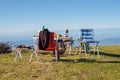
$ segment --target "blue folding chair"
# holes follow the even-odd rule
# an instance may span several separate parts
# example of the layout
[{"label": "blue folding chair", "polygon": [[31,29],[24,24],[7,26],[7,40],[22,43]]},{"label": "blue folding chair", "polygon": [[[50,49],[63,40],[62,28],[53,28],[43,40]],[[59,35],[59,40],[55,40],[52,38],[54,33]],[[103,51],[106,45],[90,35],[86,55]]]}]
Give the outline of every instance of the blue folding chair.
[{"label": "blue folding chair", "polygon": [[99,59],[99,48],[98,47],[99,41],[94,40],[94,30],[92,29],[80,29],[81,33],[81,39],[79,39],[80,45],[81,46],[80,49],[80,54],[83,50],[85,53],[86,59],[87,57],[86,53],[89,51],[89,47],[90,43],[93,43],[94,45],[94,54],[97,50],[98,57]]}]

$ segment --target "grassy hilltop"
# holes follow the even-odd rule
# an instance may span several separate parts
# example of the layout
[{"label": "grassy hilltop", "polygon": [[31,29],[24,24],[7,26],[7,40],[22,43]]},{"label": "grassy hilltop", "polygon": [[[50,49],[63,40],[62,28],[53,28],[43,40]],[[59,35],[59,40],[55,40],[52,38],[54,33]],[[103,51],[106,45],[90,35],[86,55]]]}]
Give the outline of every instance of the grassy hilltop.
[{"label": "grassy hilltop", "polygon": [[7,54],[0,54],[0,80],[119,80],[120,78],[120,46],[100,46],[100,57],[101,58],[97,59],[97,55],[93,55],[87,54],[88,59],[85,59],[85,57],[84,53],[78,54],[76,56],[75,51],[74,47],[73,50],[72,55],[67,55],[68,54],[66,51],[66,55],[62,57],[61,56],[61,60],[56,63],[52,63],[52,61],[54,58],[54,56],[50,54],[40,54],[41,58],[40,57],[40,62],[43,63],[45,62],[45,64],[40,64],[34,56],[31,64],[28,64],[29,59],[30,55],[30,51],[25,50],[22,52],[23,56],[23,58],[24,59],[20,60],[18,58],[16,63],[13,63],[15,55]]}]

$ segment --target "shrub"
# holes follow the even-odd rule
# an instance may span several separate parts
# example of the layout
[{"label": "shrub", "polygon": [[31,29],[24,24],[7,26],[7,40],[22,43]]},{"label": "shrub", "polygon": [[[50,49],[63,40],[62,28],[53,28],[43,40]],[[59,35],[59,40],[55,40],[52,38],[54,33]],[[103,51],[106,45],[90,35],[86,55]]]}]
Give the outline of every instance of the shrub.
[{"label": "shrub", "polygon": [[9,42],[5,43],[0,43],[0,53],[6,53],[10,51],[11,49],[9,45]]}]

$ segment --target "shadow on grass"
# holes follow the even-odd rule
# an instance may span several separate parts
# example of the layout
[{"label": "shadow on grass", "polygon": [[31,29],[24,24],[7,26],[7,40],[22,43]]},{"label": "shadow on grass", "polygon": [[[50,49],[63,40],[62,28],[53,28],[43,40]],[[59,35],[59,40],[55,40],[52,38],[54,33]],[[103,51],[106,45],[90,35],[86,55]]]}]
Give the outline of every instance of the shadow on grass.
[{"label": "shadow on grass", "polygon": [[120,63],[120,61],[98,61],[94,59],[90,59],[83,58],[75,60],[69,59],[61,59],[58,61],[67,62],[80,63],[81,62],[94,63]]},{"label": "shadow on grass", "polygon": [[[113,57],[120,58],[120,54],[115,54],[102,52],[99,52],[99,54],[104,56]],[[89,54],[96,55],[97,55],[97,52],[94,54],[94,52],[92,51],[88,53],[87,54],[91,53]]]},{"label": "shadow on grass", "polygon": [[120,55],[118,54],[114,54],[102,52],[100,52],[100,56],[101,55],[112,57],[120,58]]},{"label": "shadow on grass", "polygon": [[65,62],[74,62],[74,60],[70,59],[61,59],[58,61]]},{"label": "shadow on grass", "polygon": [[84,62],[95,62],[97,61],[93,59],[89,59],[81,58],[83,59],[78,59],[74,60],[70,59],[61,59],[58,61],[67,62],[71,62],[75,63]]},{"label": "shadow on grass", "polygon": [[92,63],[97,61],[95,59],[91,59],[81,58],[83,59],[78,59],[75,61],[80,62],[91,62]]},{"label": "shadow on grass", "polygon": [[120,61],[96,61],[99,63],[120,63]]}]

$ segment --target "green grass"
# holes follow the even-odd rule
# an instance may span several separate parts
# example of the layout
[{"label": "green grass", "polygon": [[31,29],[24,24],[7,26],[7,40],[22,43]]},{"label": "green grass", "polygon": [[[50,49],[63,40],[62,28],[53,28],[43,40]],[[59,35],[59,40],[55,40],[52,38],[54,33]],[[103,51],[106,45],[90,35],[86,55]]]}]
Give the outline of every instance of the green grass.
[{"label": "green grass", "polygon": [[[23,59],[21,60],[19,59],[18,58],[16,63],[13,63],[15,55],[7,54],[0,54],[0,80],[119,80],[120,78],[120,46],[100,46],[100,57],[101,58],[97,59],[97,55],[93,55],[87,54],[88,59],[85,59],[85,57],[84,53],[78,54],[76,56],[75,51],[74,47],[73,50],[72,55],[67,55],[69,53],[66,53],[66,55],[62,57],[61,56],[61,60],[56,63],[53,63],[54,56],[51,54],[40,54],[41,58],[40,59],[40,63],[38,63],[38,62],[34,55],[31,65],[30,63],[29,65],[28,63],[30,55],[30,51],[23,51]],[[39,64],[41,63],[43,63],[44,64]],[[46,64],[47,63],[49,64]]]}]

